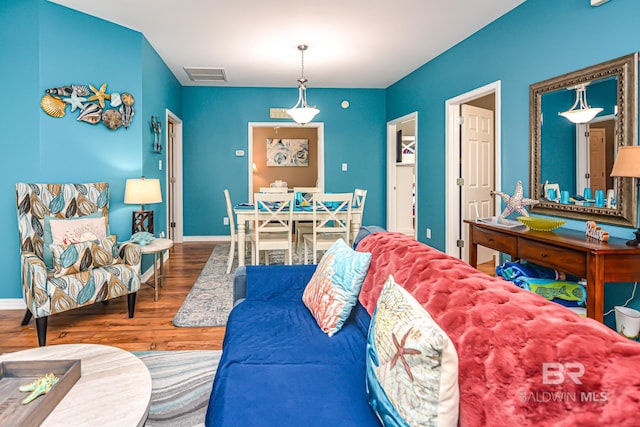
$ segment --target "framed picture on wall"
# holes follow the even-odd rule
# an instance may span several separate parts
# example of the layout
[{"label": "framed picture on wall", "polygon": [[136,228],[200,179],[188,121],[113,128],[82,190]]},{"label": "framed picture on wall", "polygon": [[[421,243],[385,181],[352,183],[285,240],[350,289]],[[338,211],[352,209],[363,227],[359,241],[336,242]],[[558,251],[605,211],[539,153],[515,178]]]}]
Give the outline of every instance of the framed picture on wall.
[{"label": "framed picture on wall", "polygon": [[266,162],[267,166],[286,167],[304,167],[308,166],[309,148],[308,139],[266,139],[267,146],[266,151]]}]

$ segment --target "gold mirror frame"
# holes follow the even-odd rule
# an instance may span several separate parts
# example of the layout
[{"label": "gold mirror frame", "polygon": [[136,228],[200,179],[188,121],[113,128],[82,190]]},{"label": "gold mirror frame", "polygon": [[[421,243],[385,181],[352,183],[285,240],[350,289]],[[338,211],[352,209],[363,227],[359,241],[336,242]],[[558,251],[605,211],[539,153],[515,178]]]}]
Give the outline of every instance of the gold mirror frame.
[{"label": "gold mirror frame", "polygon": [[618,82],[617,88],[618,110],[615,137],[616,147],[637,145],[638,107],[638,52],[530,85],[530,148],[531,154],[530,177],[530,197],[540,201],[537,205],[531,206],[531,212],[582,220],[589,220],[629,227],[637,227],[637,190],[632,178],[616,178],[618,183],[616,208],[603,208],[551,202],[544,199],[541,178],[541,123],[542,113],[541,98],[543,94],[610,77],[616,77]]}]

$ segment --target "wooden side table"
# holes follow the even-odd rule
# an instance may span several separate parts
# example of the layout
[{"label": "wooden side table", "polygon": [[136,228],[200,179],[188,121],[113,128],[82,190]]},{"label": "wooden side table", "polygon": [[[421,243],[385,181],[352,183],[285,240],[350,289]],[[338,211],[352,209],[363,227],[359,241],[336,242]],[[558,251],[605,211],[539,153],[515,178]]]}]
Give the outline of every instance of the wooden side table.
[{"label": "wooden side table", "polygon": [[[149,243],[140,247],[142,254],[153,254],[154,281],[153,285],[146,283],[154,288],[154,301],[158,301],[158,287],[162,280],[163,272],[163,252],[173,247],[173,242],[171,239],[161,238],[157,238]],[[158,270],[158,261],[157,263],[158,254],[160,254],[160,265]]]}]

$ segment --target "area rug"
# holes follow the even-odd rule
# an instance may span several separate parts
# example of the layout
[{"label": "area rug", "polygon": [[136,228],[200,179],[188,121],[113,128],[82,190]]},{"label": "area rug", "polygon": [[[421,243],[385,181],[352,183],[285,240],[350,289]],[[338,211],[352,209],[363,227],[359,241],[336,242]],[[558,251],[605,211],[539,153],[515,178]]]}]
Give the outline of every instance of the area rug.
[{"label": "area rug", "polygon": [[204,351],[167,351],[133,352],[149,369],[152,380],[152,392],[149,413],[145,427],[199,427],[204,426],[205,416],[215,374],[222,352],[218,350]]},{"label": "area rug", "polygon": [[[226,325],[227,319],[233,305],[233,280],[234,272],[237,267],[237,256],[234,260],[230,274],[226,274],[229,248],[228,242],[221,244],[216,244],[212,253],[199,276],[173,320],[173,324],[178,327],[210,327]],[[284,251],[273,251],[270,257],[270,264],[284,264]],[[250,254],[245,260],[245,264],[251,264]],[[298,262],[298,256],[293,253],[294,263]]]}]

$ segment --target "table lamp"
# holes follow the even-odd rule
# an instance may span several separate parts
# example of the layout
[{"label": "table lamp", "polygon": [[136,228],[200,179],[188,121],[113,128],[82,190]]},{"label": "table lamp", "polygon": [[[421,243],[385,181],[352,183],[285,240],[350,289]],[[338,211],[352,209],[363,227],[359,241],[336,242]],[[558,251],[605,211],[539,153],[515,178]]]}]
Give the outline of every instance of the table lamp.
[{"label": "table lamp", "polygon": [[145,204],[160,203],[162,202],[160,183],[159,179],[146,179],[144,176],[139,179],[126,179],[124,204],[141,204],[141,210],[132,212],[132,234],[144,231],[154,234],[153,210],[145,210]]},{"label": "table lamp", "polygon": [[[611,177],[621,177],[640,178],[640,146],[623,146],[618,149],[614,164],[611,173]],[[627,245],[632,246],[640,246],[640,228],[634,232],[636,238],[626,242]],[[640,188],[640,180],[638,180],[638,184]]]}]

